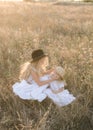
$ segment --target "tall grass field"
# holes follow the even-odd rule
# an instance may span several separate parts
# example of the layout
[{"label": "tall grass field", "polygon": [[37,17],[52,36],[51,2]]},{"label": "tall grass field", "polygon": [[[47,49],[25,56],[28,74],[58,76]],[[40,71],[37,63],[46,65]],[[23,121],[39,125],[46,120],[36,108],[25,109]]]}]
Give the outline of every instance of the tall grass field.
[{"label": "tall grass field", "polygon": [[[44,3],[14,2],[0,2],[0,130],[93,130],[93,4],[69,4],[65,3],[61,4],[51,3]],[[31,55],[32,51],[39,48],[43,49],[49,56],[51,66],[61,65],[66,71],[65,78],[67,84],[66,88],[76,97],[76,100],[72,103],[66,106],[59,108],[49,99],[47,98],[42,102],[40,103],[36,101],[28,100],[23,100],[18,97],[13,93],[12,86],[14,83],[19,81],[18,77],[19,75],[20,65],[29,60],[31,60]]]}]

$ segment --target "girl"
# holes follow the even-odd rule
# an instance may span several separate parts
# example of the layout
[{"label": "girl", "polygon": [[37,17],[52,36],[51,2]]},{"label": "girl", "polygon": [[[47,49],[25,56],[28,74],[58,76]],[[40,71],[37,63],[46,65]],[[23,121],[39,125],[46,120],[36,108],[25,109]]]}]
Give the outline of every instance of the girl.
[{"label": "girl", "polygon": [[21,98],[23,99],[27,99],[38,100],[39,102],[43,101],[46,97],[46,94],[42,92],[49,86],[49,83],[53,81],[59,77],[55,75],[53,76],[49,79],[48,80],[48,76],[51,72],[55,71],[53,69],[46,71],[46,67],[47,67],[49,62],[48,61],[48,55],[44,54],[43,50],[39,49],[32,52],[32,61],[26,63],[21,66],[20,77],[19,75],[20,82],[15,83],[13,86],[13,92]]},{"label": "girl", "polygon": [[63,79],[65,72],[63,68],[59,66],[58,67],[57,66],[55,70],[52,74],[52,76],[50,74],[50,78],[51,77],[55,75],[55,74],[59,76],[58,80],[52,81],[54,82],[48,83],[50,84],[50,88],[47,88],[45,91],[45,92],[50,99],[58,106],[63,107],[61,106],[65,106],[69,104],[76,99],[72,94],[71,95],[67,89],[64,89],[64,87],[66,84],[64,80]]}]

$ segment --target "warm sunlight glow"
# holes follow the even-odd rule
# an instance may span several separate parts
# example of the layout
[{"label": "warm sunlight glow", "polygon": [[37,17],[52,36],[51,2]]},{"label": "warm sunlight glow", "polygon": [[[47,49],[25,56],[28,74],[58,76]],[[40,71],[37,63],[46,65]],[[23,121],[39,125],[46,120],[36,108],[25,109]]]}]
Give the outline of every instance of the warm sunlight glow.
[{"label": "warm sunlight glow", "polygon": [[1,1],[24,1],[22,0],[0,0]]}]

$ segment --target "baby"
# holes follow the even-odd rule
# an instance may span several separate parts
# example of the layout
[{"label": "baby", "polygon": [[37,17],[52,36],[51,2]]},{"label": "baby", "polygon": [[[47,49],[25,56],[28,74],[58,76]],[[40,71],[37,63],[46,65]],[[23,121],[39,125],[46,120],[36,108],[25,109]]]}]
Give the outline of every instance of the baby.
[{"label": "baby", "polygon": [[[65,71],[61,66],[58,66],[54,69],[56,70],[52,73],[51,73],[50,77],[54,76],[55,74],[58,78],[59,79],[55,81],[50,83],[51,88],[52,92],[56,94],[64,90],[64,86],[66,86],[66,83],[64,79]],[[59,84],[60,82],[60,86],[58,90],[58,85],[55,84]]]},{"label": "baby", "polygon": [[69,104],[76,99],[75,98],[72,94],[71,95],[67,89],[64,89],[64,88],[66,84],[65,80],[64,79],[65,72],[63,68],[61,66],[57,66],[55,69],[55,70],[50,76],[51,79],[51,76],[57,75],[59,77],[58,80],[56,80],[52,82],[48,85],[50,85],[50,88],[47,88],[45,91],[46,95],[57,105],[61,107],[61,106],[65,106]]}]

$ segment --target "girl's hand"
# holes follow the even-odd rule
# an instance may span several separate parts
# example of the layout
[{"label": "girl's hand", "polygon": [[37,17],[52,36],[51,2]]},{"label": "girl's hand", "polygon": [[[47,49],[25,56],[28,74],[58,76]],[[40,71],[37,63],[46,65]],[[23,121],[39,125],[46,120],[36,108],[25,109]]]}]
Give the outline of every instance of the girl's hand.
[{"label": "girl's hand", "polygon": [[54,74],[54,69],[50,69],[50,70],[43,71],[43,74],[50,74],[50,76],[53,72]]}]

